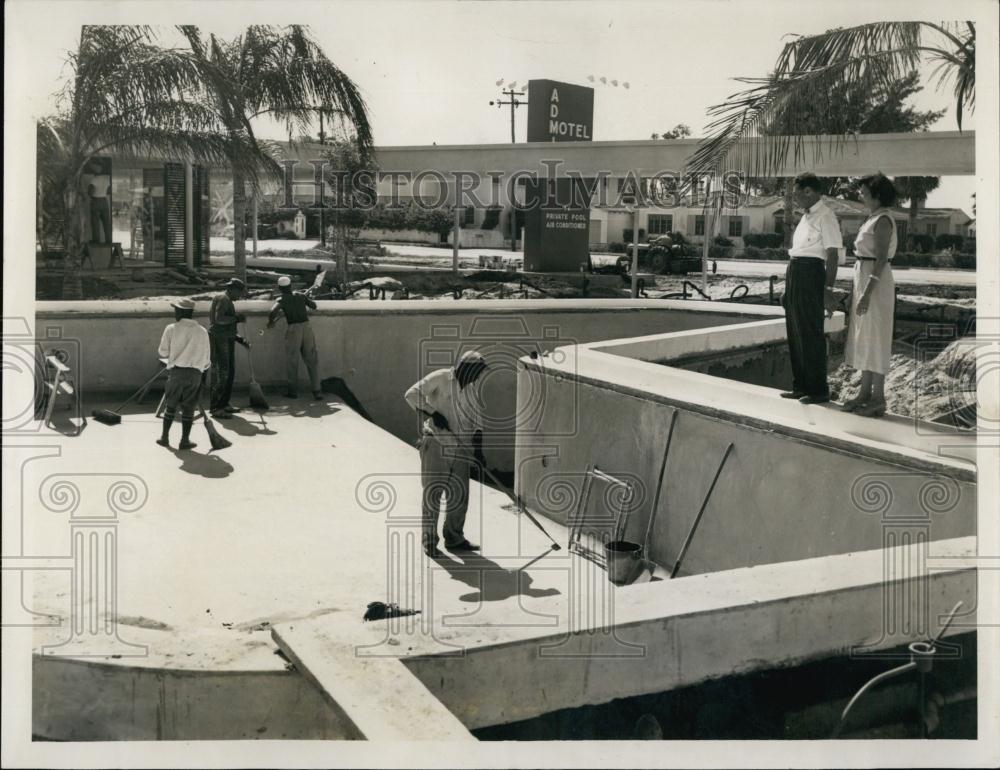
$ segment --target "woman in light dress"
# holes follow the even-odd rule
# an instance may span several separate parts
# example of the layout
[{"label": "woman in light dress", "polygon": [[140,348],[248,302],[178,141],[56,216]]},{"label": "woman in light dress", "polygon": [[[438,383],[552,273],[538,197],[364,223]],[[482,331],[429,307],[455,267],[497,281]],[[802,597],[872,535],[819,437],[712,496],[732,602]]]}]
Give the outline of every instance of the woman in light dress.
[{"label": "woman in light dress", "polygon": [[845,402],[842,408],[864,416],[881,417],[886,409],[884,382],[889,368],[892,341],[895,289],[890,262],[897,249],[897,233],[890,209],[896,202],[897,194],[892,182],[880,173],[860,180],[860,198],[871,214],[860,228],[855,241],[856,260],[853,282],[852,307],[847,336],[845,364],[862,372],[860,393],[855,397]]}]

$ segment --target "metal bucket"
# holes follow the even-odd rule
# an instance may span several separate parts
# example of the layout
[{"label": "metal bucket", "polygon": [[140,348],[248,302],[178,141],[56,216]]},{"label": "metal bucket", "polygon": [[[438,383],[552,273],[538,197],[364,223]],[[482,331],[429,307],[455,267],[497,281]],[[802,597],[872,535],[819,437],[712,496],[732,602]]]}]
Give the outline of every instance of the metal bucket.
[{"label": "metal bucket", "polygon": [[617,585],[626,585],[635,581],[641,572],[644,562],[642,555],[642,546],[636,543],[621,540],[608,542],[604,546],[608,577],[611,582]]}]

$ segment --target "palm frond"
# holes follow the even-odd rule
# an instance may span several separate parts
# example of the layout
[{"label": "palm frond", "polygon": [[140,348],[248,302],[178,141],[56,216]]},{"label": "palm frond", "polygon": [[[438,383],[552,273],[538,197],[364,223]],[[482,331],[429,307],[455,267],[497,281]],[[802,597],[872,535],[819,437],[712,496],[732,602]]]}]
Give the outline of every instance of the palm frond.
[{"label": "palm frond", "polygon": [[[974,108],[975,74],[974,62],[975,30],[970,22],[967,31],[955,34],[941,26],[925,22],[879,22],[798,38],[786,44],[778,58],[774,72],[766,78],[741,78],[737,81],[753,86],[729,97],[727,101],[710,108],[706,135],[689,162],[688,172],[720,174],[724,169],[743,172],[749,181],[772,175],[786,163],[791,150],[796,166],[805,160],[805,137],[830,135],[829,152],[840,152],[851,137],[848,129],[817,120],[817,103],[834,92],[867,94],[890,91],[892,84],[914,70],[924,56],[939,63],[938,79],[958,73],[955,89],[959,129],[963,110]],[[956,50],[924,44],[920,36],[925,32],[939,32]],[[824,147],[814,141],[814,161],[821,157]]]}]

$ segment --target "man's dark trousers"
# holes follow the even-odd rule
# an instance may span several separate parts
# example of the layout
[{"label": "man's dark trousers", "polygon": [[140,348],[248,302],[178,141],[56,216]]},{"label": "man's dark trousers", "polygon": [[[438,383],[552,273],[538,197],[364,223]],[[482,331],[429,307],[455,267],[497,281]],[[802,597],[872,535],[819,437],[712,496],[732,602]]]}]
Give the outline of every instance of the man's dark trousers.
[{"label": "man's dark trousers", "polygon": [[787,268],[785,290],[782,301],[786,315],[786,328],[793,374],[793,390],[814,397],[827,397],[829,393],[827,379],[827,351],[824,330],[824,300],[826,267],[825,261],[815,258],[792,258]]},{"label": "man's dark trousers", "polygon": [[212,377],[211,381],[212,409],[219,409],[229,405],[235,376],[235,337],[227,337],[214,334],[209,334],[210,342]]}]

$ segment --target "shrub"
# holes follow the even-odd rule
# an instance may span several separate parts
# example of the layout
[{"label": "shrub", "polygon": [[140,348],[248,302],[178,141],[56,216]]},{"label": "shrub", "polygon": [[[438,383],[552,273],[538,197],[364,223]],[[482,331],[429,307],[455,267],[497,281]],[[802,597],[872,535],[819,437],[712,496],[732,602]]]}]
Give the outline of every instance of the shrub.
[{"label": "shrub", "polygon": [[611,253],[626,253],[626,244],[623,242],[610,242],[607,246],[608,251]]},{"label": "shrub", "polygon": [[732,247],[735,243],[727,237],[720,235],[716,235],[712,241],[713,245],[720,247]]},{"label": "shrub", "polygon": [[964,254],[969,254],[974,256],[976,253],[976,240],[974,236],[971,236],[964,239],[963,245],[960,251]]},{"label": "shrub", "polygon": [[749,245],[744,248],[743,257],[747,259],[757,260],[762,259],[762,249],[752,245]]},{"label": "shrub", "polygon": [[961,235],[945,233],[941,233],[935,237],[935,247],[938,249],[947,249],[952,248],[959,250],[963,247],[964,239]]},{"label": "shrub", "polygon": [[942,268],[952,268],[955,266],[955,262],[951,254],[936,254],[931,256],[930,261],[931,267]]},{"label": "shrub", "polygon": [[745,246],[760,248],[779,248],[783,246],[784,240],[783,234],[779,233],[748,233],[742,237]]},{"label": "shrub", "polygon": [[891,261],[891,265],[902,267],[931,267],[931,255],[914,252],[903,252],[897,253]]},{"label": "shrub", "polygon": [[921,253],[925,253],[931,251],[934,247],[934,236],[923,234],[914,234],[910,236],[914,251]]},{"label": "shrub", "polygon": [[[626,243],[633,242],[633,228],[623,228],[623,238]],[[639,241],[643,243],[645,238],[646,234],[645,229],[641,228],[639,230]]]},{"label": "shrub", "polygon": [[709,258],[714,259],[728,259],[732,257],[732,247],[722,245],[714,244],[709,247]]},{"label": "shrub", "polygon": [[497,206],[491,206],[486,209],[484,218],[480,228],[482,230],[490,230],[495,229],[499,222],[501,210],[501,208]]},{"label": "shrub", "polygon": [[976,258],[975,254],[962,253],[954,255],[954,267],[960,269],[976,269]]}]

